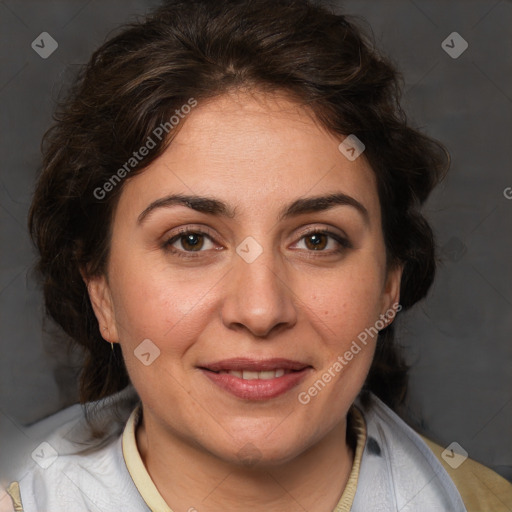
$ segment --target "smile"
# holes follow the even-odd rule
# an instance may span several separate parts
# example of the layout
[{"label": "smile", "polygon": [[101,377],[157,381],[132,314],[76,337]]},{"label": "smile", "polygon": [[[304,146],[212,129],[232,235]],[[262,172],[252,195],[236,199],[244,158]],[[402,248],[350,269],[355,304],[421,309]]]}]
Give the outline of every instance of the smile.
[{"label": "smile", "polygon": [[234,396],[245,400],[260,401],[275,398],[289,391],[300,384],[312,370],[311,366],[300,362],[284,359],[253,360],[242,358],[221,361],[199,367],[203,374],[218,388]]}]

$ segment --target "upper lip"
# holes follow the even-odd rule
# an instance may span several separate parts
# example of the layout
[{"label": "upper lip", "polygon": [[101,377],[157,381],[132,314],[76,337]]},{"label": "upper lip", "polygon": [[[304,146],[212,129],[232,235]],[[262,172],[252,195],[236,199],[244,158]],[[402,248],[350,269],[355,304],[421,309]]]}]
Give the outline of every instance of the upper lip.
[{"label": "upper lip", "polygon": [[236,370],[240,371],[244,370],[255,371],[270,371],[280,369],[301,370],[311,366],[307,364],[299,361],[281,358],[262,359],[240,358],[232,358],[202,365],[200,365],[200,368],[204,368],[214,372]]}]

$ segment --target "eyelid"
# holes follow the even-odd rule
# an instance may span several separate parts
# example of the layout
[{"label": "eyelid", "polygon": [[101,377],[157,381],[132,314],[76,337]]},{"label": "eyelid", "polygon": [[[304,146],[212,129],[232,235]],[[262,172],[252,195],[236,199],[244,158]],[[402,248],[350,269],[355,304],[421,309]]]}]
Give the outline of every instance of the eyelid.
[{"label": "eyelid", "polygon": [[306,236],[309,234],[313,234],[318,232],[335,235],[341,238],[348,239],[348,237],[344,231],[338,228],[328,225],[316,225],[314,226],[309,226],[300,231],[300,237]]},{"label": "eyelid", "polygon": [[319,233],[323,233],[336,239],[346,241],[351,247],[352,245],[349,237],[343,229],[333,226],[324,224],[322,225],[309,225],[305,228],[299,231],[299,233],[293,237],[300,239],[311,234]]},{"label": "eyelid", "polygon": [[202,225],[187,225],[176,228],[165,234],[164,238],[166,243],[175,238],[186,235],[190,233],[199,234],[206,236],[213,241],[217,242],[218,235],[212,231],[209,227]]}]

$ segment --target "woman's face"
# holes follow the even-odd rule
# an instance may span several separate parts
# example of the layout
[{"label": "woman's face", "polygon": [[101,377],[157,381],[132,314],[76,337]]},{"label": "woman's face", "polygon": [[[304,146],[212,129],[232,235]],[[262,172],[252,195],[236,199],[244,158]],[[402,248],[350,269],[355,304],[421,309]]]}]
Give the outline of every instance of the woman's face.
[{"label": "woman's face", "polygon": [[[398,300],[400,269],[387,272],[379,202],[374,174],[363,155],[351,162],[337,148],[342,139],[325,132],[299,105],[280,95],[237,93],[201,103],[188,115],[176,138],[161,157],[125,183],[114,218],[107,279],[96,278],[89,282],[89,291],[105,339],[120,343],[129,375],[143,403],[145,419],[169,435],[229,462],[238,462],[250,455],[276,464],[299,455],[345,423],[346,413],[364,383],[374,352],[376,337],[362,335],[369,327],[382,327],[382,317]],[[185,202],[175,196],[191,197]]]}]

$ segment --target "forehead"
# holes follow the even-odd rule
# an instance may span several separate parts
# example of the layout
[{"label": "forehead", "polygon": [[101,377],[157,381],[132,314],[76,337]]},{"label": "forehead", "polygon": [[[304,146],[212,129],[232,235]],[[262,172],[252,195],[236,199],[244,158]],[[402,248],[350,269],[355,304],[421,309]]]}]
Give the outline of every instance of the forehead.
[{"label": "forehead", "polygon": [[240,215],[266,213],[298,198],[340,192],[353,196],[367,207],[371,216],[379,215],[375,175],[363,155],[353,161],[348,160],[338,149],[338,145],[345,138],[328,132],[318,123],[313,114],[283,94],[237,92],[227,94],[198,104],[196,108],[182,120],[182,126],[167,150],[146,169],[128,180],[124,187],[118,209],[142,211],[149,202],[171,193],[191,194],[215,196],[234,206]]}]

